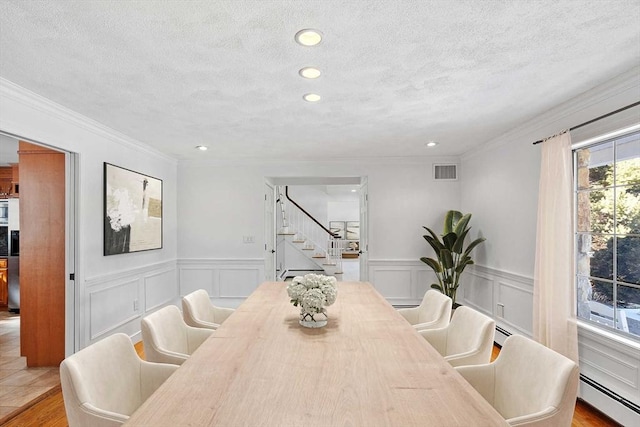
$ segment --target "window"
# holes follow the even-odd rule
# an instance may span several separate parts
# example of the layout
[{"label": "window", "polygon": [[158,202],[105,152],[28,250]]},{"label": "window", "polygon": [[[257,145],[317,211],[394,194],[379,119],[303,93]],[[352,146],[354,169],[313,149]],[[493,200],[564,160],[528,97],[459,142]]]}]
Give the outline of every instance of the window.
[{"label": "window", "polygon": [[636,132],[574,150],[576,221],[576,277],[578,318],[583,319],[640,339],[640,132]]}]

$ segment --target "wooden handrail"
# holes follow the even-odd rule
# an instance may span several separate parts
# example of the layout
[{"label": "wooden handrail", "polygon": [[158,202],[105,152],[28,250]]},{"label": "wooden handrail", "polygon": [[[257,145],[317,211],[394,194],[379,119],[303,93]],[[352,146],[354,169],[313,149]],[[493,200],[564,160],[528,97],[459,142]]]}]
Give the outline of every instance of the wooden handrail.
[{"label": "wooden handrail", "polygon": [[331,236],[334,238],[339,238],[339,235],[333,233],[323,225],[311,215],[303,208],[290,198],[288,194],[288,186],[285,186],[285,194],[286,198],[302,212],[309,218],[325,231]]}]

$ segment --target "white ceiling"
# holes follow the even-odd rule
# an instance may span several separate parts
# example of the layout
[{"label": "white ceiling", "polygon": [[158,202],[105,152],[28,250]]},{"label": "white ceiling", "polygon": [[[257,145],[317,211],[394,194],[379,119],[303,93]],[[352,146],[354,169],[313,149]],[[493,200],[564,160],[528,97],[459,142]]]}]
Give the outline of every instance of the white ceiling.
[{"label": "white ceiling", "polygon": [[[640,0],[482,0],[373,0],[87,1],[0,1],[0,6],[0,76],[177,158],[261,158],[326,159],[393,156],[458,155],[611,78],[640,65]],[[294,43],[294,33],[303,28],[317,28],[325,34],[321,45],[306,48]],[[300,78],[297,71],[304,66],[318,66],[324,74],[314,82]],[[318,92],[323,99],[315,105],[301,100],[304,93]],[[428,151],[424,144],[433,139],[441,144]],[[194,149],[199,143],[211,147],[205,154]]]}]

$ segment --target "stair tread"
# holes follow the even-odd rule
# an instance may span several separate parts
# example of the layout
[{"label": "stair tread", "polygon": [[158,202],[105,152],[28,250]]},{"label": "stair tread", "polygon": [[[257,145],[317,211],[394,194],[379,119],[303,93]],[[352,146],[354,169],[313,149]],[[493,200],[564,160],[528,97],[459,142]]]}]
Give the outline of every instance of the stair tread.
[{"label": "stair tread", "polygon": [[312,258],[321,259],[326,257],[323,255],[314,255]]},{"label": "stair tread", "polygon": [[277,233],[277,235],[294,235],[297,233]]},{"label": "stair tread", "polygon": [[314,248],[302,248],[302,250],[308,251],[312,251],[316,249]]},{"label": "stair tread", "polygon": [[304,240],[294,240],[291,242],[296,243],[303,243],[306,241]]}]

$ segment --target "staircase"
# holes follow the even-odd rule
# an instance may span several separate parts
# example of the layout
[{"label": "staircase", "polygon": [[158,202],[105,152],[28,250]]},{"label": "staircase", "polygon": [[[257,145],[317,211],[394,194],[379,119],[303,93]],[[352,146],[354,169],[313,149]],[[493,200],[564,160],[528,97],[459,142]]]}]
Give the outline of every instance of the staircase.
[{"label": "staircase", "polygon": [[[277,195],[278,223],[277,241],[279,265],[278,280],[285,280],[290,277],[312,273],[334,276],[338,280],[342,280],[342,253],[345,249],[343,240],[335,238],[329,229],[321,224],[294,201],[289,198],[287,187],[276,186]],[[302,263],[300,256],[285,256],[285,252],[292,253],[287,248],[302,256],[307,261]]]}]

